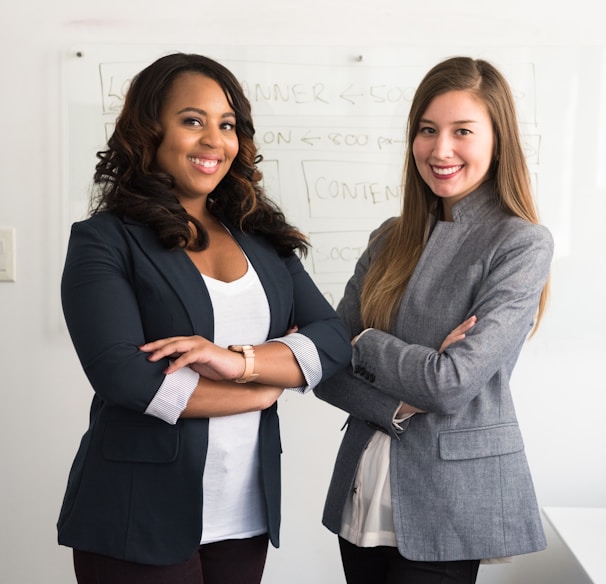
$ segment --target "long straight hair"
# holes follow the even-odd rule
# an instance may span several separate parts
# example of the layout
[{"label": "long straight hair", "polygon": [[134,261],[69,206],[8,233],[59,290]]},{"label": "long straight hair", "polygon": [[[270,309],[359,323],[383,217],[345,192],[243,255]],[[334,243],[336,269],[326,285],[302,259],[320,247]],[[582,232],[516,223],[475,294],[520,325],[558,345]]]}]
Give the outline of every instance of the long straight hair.
[{"label": "long straight hair", "polygon": [[[540,222],[532,194],[528,169],[521,143],[514,101],[508,83],[499,71],[488,62],[464,57],[453,57],[434,66],[425,76],[418,87],[412,102],[407,124],[407,145],[403,173],[403,194],[402,211],[399,217],[388,224],[378,236],[382,239],[378,254],[374,257],[364,281],[361,296],[361,314],[363,325],[388,331],[391,327],[399,304],[423,250],[426,227],[437,199],[420,176],[413,157],[412,146],[419,128],[420,120],[434,98],[451,91],[467,91],[481,100],[486,106],[493,124],[494,140],[494,152],[488,178],[494,181],[496,200],[506,212],[535,224]],[[534,332],[538,326],[546,305],[549,287],[547,283],[541,295]]]}]

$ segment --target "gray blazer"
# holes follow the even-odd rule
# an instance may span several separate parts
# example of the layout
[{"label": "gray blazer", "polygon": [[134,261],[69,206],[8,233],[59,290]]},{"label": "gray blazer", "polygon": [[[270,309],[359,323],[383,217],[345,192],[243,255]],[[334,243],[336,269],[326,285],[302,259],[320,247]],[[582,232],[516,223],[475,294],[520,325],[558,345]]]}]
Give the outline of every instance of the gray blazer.
[{"label": "gray blazer", "polygon": [[[350,493],[360,456],[377,427],[391,435],[390,470],[393,512],[398,548],[403,557],[418,561],[442,561],[491,558],[521,554],[543,549],[546,543],[509,385],[511,373],[534,321],[541,291],[548,277],[554,247],[548,229],[505,214],[498,205],[489,182],[453,206],[454,221],[436,223],[404,295],[392,332],[370,329],[355,343],[351,366],[322,383],[315,391],[318,397],[350,413],[346,431],[336,461],[323,516],[324,526],[338,534],[345,502]],[[359,300],[362,281],[381,239],[373,239],[359,261],[337,310],[353,336],[361,331]],[[439,353],[438,349],[449,332],[472,314],[479,320],[465,338]],[[397,432],[391,422],[401,400],[429,412],[412,416]]]}]

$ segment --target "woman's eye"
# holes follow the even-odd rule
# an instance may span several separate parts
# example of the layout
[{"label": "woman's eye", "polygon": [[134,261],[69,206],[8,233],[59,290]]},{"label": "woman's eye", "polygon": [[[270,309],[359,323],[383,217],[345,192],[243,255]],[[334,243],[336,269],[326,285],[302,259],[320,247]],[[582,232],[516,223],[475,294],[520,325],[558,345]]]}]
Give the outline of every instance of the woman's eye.
[{"label": "woman's eye", "polygon": [[230,131],[235,129],[235,123],[229,122],[225,122],[221,125],[221,129]]},{"label": "woman's eye", "polygon": [[435,132],[434,128],[426,126],[419,128],[419,134],[424,134],[429,135],[434,133]]},{"label": "woman's eye", "polygon": [[458,130],[457,129],[457,133],[465,136],[471,134],[471,131],[467,129],[463,128],[462,128]]},{"label": "woman's eye", "polygon": [[202,124],[200,120],[196,118],[185,118],[183,121],[184,125],[191,126],[201,126]]}]

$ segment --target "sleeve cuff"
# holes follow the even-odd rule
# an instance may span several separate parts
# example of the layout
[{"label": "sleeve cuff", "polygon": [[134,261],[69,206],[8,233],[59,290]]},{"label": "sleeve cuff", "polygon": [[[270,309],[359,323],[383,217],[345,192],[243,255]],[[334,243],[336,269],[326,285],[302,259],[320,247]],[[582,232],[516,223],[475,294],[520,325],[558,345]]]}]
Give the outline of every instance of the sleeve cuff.
[{"label": "sleeve cuff", "polygon": [[315,344],[307,337],[300,333],[293,333],[288,335],[270,340],[270,342],[280,342],[288,346],[293,353],[301,369],[306,382],[305,386],[286,388],[301,393],[306,393],[319,384],[322,378],[322,367],[320,358]]},{"label": "sleeve cuff", "polygon": [[393,415],[392,422],[393,428],[399,433],[403,431],[401,424],[408,419],[412,417],[415,413],[409,413],[398,416],[397,412],[398,412],[403,403],[401,401]]},{"label": "sleeve cuff", "polygon": [[185,408],[199,381],[199,374],[187,367],[184,367],[171,374],[166,376],[162,384],[144,412],[145,414],[159,418],[172,425],[176,423]]},{"label": "sleeve cuff", "polygon": [[361,337],[366,333],[371,330],[374,330],[371,328],[367,328],[363,330],[357,335],[356,335],[352,341],[352,345],[355,345],[360,338]]}]

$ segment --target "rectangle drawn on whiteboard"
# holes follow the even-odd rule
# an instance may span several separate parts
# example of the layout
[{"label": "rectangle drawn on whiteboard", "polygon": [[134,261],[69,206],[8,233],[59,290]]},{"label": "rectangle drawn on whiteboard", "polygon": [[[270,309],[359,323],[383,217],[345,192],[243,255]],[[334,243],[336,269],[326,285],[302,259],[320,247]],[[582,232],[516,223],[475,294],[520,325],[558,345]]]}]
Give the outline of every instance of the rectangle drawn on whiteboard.
[{"label": "rectangle drawn on whiteboard", "polygon": [[310,217],[327,217],[341,219],[362,217],[379,218],[397,214],[400,206],[401,196],[400,174],[402,170],[397,166],[393,166],[374,164],[372,175],[368,173],[367,165],[362,159],[358,161],[336,161],[328,160],[302,161],[302,165],[310,211]]},{"label": "rectangle drawn on whiteboard", "polygon": [[364,231],[339,231],[338,236],[333,232],[314,232],[309,235],[312,246],[311,257],[314,274],[345,274],[349,275],[353,274],[356,262],[360,257],[368,244],[368,233]]}]

